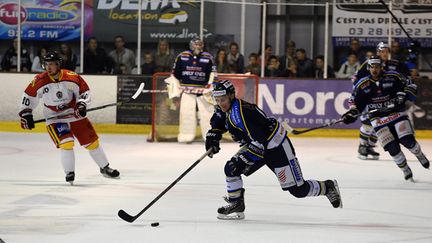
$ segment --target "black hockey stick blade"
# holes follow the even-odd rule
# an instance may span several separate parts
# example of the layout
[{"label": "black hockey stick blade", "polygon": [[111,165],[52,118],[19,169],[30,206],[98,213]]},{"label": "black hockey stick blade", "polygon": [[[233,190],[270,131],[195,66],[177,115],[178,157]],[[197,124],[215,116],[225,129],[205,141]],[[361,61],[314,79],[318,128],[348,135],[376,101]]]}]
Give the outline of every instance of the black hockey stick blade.
[{"label": "black hockey stick blade", "polygon": [[187,169],[174,181],[166,188],[155,198],[143,209],[136,215],[134,216],[130,215],[123,210],[121,208],[118,212],[118,216],[122,219],[130,223],[134,222],[137,219],[155,203],[167,192],[177,183],[187,174],[199,163],[207,156],[213,152],[213,150],[209,149],[196,161]]},{"label": "black hockey stick blade", "polygon": [[128,214],[128,213],[121,209],[121,210],[118,211],[118,216],[125,221],[129,222],[130,223],[134,222],[137,218],[137,217],[132,216]]},{"label": "black hockey stick blade", "polygon": [[[129,102],[136,99],[141,93],[143,93],[144,88],[145,84],[143,83],[141,83],[139,87],[132,97],[125,101],[122,101],[108,104],[100,106],[87,109],[87,112],[95,111],[98,110],[113,106],[121,105]],[[64,114],[59,116],[55,116],[47,118],[39,119],[34,121],[35,125],[37,123],[43,122],[48,120],[65,118],[69,116],[74,115],[73,113],[69,114]]]}]

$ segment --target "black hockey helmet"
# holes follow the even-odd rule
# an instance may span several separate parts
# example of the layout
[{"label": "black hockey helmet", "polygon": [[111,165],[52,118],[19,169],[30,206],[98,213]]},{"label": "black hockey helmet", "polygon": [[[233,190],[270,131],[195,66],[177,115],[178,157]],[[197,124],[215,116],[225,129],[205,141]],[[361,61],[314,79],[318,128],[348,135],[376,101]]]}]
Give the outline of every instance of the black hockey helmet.
[{"label": "black hockey helmet", "polygon": [[370,57],[367,62],[368,67],[372,66],[373,65],[377,65],[382,66],[382,61],[380,57],[378,56],[373,55],[373,56]]},{"label": "black hockey helmet", "polygon": [[217,82],[214,82],[213,85],[213,94],[212,92],[213,97],[216,97],[223,96],[231,94],[235,94],[235,88],[231,81],[229,80],[221,80]]},{"label": "black hockey helmet", "polygon": [[54,61],[57,62],[57,63],[60,67],[62,63],[62,58],[60,56],[57,52],[49,52],[43,57],[42,66],[45,70],[45,63],[50,61]]}]

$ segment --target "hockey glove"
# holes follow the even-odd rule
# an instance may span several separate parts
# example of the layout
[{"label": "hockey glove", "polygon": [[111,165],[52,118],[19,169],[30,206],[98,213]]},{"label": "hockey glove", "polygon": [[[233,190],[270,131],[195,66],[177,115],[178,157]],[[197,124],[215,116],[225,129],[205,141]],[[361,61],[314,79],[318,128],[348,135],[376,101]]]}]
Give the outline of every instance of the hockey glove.
[{"label": "hockey glove", "polygon": [[351,109],[344,114],[342,115],[343,123],[348,124],[354,123],[357,119],[360,113],[357,109],[353,108],[355,109]]},{"label": "hockey glove", "polygon": [[20,124],[21,122],[21,127],[24,129],[32,130],[35,126],[32,113],[32,110],[28,109],[23,109],[19,114],[19,115],[21,119]]},{"label": "hockey glove", "polygon": [[87,113],[87,111],[86,104],[83,102],[77,102],[77,104],[75,106],[75,115],[78,117],[85,117]]},{"label": "hockey glove", "polygon": [[212,149],[212,153],[211,153],[208,155],[211,159],[214,153],[215,154],[219,152],[220,148],[220,141],[222,137],[222,132],[219,130],[215,129],[211,129],[207,132],[206,136],[206,140],[205,144],[206,150]]},{"label": "hockey glove", "polygon": [[395,103],[397,104],[395,104],[397,108],[405,107],[406,97],[406,93],[404,92],[397,92],[396,100]]},{"label": "hockey glove", "polygon": [[264,158],[264,154],[265,150],[263,145],[255,141],[251,141],[253,142],[249,143],[243,148],[246,150],[239,154],[238,159],[240,161],[246,164],[247,165],[252,165],[261,160]]}]

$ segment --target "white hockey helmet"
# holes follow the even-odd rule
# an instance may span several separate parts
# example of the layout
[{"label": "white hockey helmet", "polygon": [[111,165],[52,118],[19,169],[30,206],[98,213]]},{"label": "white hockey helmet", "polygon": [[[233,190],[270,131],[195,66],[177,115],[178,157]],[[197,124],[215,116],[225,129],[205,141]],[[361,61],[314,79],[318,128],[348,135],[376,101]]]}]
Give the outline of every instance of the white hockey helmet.
[{"label": "white hockey helmet", "polygon": [[376,52],[378,53],[382,51],[382,50],[386,48],[389,49],[389,45],[387,43],[381,42],[379,43],[378,44],[376,48]]}]

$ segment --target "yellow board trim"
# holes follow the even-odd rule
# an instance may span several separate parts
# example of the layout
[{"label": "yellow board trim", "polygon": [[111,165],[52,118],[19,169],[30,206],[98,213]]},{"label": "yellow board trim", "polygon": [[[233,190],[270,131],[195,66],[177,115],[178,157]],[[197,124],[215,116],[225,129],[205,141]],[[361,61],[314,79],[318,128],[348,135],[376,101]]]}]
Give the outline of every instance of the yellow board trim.
[{"label": "yellow board trim", "polygon": [[[151,125],[120,124],[93,124],[93,125],[98,133],[109,134],[141,134],[146,135],[150,134],[151,129]],[[288,134],[289,137],[293,139],[295,138],[310,137],[336,137],[359,138],[359,129],[319,129],[317,130],[299,135]],[[24,130],[20,127],[20,123],[17,121],[6,121],[0,122],[0,132],[16,132],[45,133],[46,129],[45,124],[36,124],[35,128],[31,130]],[[421,139],[432,139],[432,130],[416,130],[416,138]],[[169,134],[170,130],[174,132],[178,132],[178,126],[171,125],[161,125],[156,127]],[[295,128],[298,130],[302,130],[302,128]]]}]

